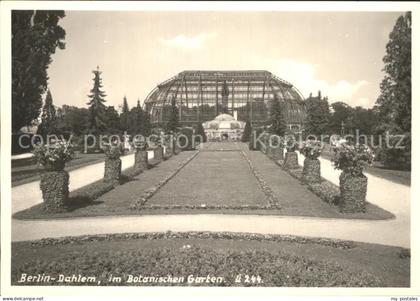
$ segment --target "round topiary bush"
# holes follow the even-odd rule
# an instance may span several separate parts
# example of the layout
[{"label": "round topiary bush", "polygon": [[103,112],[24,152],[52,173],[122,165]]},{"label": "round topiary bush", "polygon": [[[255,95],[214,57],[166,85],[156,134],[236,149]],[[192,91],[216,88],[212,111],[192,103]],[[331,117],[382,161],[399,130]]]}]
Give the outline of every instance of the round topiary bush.
[{"label": "round topiary bush", "polygon": [[300,151],[305,157],[302,175],[302,182],[307,184],[312,183],[317,183],[321,181],[320,168],[320,162],[318,159],[321,153],[322,149],[322,145],[320,141],[308,140],[303,145],[300,149]]},{"label": "round topiary bush", "polygon": [[176,142],[179,148],[183,151],[189,150],[193,150],[194,148],[194,131],[192,127],[183,127],[180,132],[177,138]]},{"label": "round topiary bush", "polygon": [[334,157],[332,158],[332,162],[335,168],[343,171],[340,176],[340,198],[339,205],[342,212],[347,212],[351,213],[356,212],[364,212],[366,208],[367,178],[363,173],[364,168],[372,164],[374,156],[369,147],[365,145],[352,145],[345,143],[341,143],[334,150]]},{"label": "round topiary bush", "polygon": [[165,150],[164,152],[163,159],[167,160],[168,159],[172,156],[173,152],[173,146],[172,139],[173,139],[172,135],[165,135],[163,139],[164,141]]},{"label": "round topiary bush", "polygon": [[317,183],[321,181],[320,168],[320,160],[316,159],[305,158],[304,163],[302,174],[302,182],[307,184],[312,183]]},{"label": "round topiary bush", "polygon": [[158,146],[153,149],[154,153],[154,160],[159,161],[159,162],[163,160],[163,148],[162,146]]},{"label": "round topiary bush", "polygon": [[366,205],[367,183],[367,178],[365,175],[355,176],[349,173],[342,172],[340,176],[340,197],[339,206],[341,211],[347,213],[362,212],[366,212]]},{"label": "round topiary bush", "polygon": [[287,151],[285,155],[285,158],[283,167],[287,169],[296,169],[299,167],[298,162],[298,156],[296,152],[294,150],[293,152]]},{"label": "round topiary bush", "polygon": [[69,191],[69,175],[67,171],[64,171],[65,163],[71,160],[74,154],[73,149],[71,144],[60,141],[54,141],[50,143],[42,145],[38,145],[33,149],[34,156],[40,166],[43,166],[43,171],[40,176],[40,190],[41,188],[44,204],[44,209],[48,212],[61,212],[67,210],[67,203]]},{"label": "round topiary bush", "polygon": [[104,145],[103,149],[106,156],[104,174],[104,179],[106,182],[110,182],[114,184],[119,184],[121,176],[121,171],[122,163],[120,157],[122,153],[122,146],[118,143],[109,143]]},{"label": "round topiary bush", "polygon": [[63,170],[59,171],[55,170],[56,171],[46,171],[41,173],[40,190],[41,188],[44,204],[44,210],[47,212],[63,212],[68,210],[69,181],[69,176],[68,172]]}]

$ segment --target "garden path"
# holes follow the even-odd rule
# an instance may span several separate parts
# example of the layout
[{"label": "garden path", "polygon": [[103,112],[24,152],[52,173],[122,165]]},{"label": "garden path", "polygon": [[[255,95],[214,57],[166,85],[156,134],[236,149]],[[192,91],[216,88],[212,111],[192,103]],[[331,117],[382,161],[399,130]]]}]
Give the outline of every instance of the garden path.
[{"label": "garden path", "polygon": [[[82,218],[43,221],[39,220],[26,221],[20,220],[12,220],[12,241],[18,241],[38,239],[46,237],[59,237],[73,235],[114,233],[135,232],[176,231],[223,231],[274,234],[284,234],[341,239],[406,247],[410,247],[410,187],[392,182],[367,174],[369,182],[367,200],[395,214],[396,218],[391,220],[358,220],[323,218],[275,216],[239,215],[215,215],[207,214],[185,215],[167,215],[125,216]],[[13,212],[21,210],[40,202],[39,182],[34,182],[13,188]],[[97,172],[104,170],[99,163],[69,172],[72,180],[71,190],[100,178],[102,174]],[[339,172],[333,169],[329,160],[321,159],[321,166],[322,176],[334,183],[338,183]],[[127,167],[132,164],[132,156],[128,156],[123,161],[123,167]],[[21,189],[26,185],[33,185],[27,187],[28,191]],[[299,156],[299,161],[303,163],[303,158]],[[256,153],[257,156],[265,156],[261,153]],[[29,205],[28,199],[32,200]]]}]

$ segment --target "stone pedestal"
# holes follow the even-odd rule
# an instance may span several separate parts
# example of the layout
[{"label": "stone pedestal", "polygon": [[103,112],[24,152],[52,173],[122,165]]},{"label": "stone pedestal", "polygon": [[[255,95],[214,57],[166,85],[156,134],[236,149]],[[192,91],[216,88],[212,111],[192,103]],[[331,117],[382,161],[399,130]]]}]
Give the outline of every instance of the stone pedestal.
[{"label": "stone pedestal", "polygon": [[40,190],[41,188],[44,204],[44,210],[48,212],[62,212],[67,210],[67,202],[69,191],[69,175],[67,171],[62,170],[60,171],[46,171],[40,174]]},{"label": "stone pedestal", "polygon": [[161,147],[156,147],[154,150],[154,160],[159,161],[159,162],[163,160],[163,148]]},{"label": "stone pedestal", "polygon": [[321,181],[320,168],[320,160],[316,159],[305,158],[304,163],[302,175],[302,182],[306,184],[313,183],[318,183]]},{"label": "stone pedestal", "polygon": [[143,172],[143,171],[148,169],[148,160],[147,151],[145,150],[137,150],[135,154],[135,161],[134,166],[136,170]]},{"label": "stone pedestal", "polygon": [[298,156],[296,152],[294,151],[292,152],[286,152],[284,163],[284,168],[289,169],[296,169],[299,167],[298,162]]},{"label": "stone pedestal", "polygon": [[349,173],[342,172],[340,176],[340,201],[339,203],[340,211],[347,213],[364,212],[366,211],[366,204],[367,182],[367,177],[362,174],[361,176],[354,176]]},{"label": "stone pedestal", "polygon": [[122,164],[121,159],[111,159],[107,158],[105,162],[104,180],[108,182],[110,182],[114,184],[119,184],[120,179],[121,175],[121,168]]}]

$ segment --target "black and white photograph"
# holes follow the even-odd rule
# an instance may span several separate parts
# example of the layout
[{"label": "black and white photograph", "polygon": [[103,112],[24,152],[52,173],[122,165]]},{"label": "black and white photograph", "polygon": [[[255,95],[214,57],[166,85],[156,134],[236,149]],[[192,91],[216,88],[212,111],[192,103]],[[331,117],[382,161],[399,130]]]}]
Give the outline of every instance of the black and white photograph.
[{"label": "black and white photograph", "polygon": [[7,1],[2,4],[2,60],[1,135],[2,296],[36,293],[44,297],[43,290],[86,292],[99,287],[137,288],[140,292],[144,287],[231,288],[289,288],[292,293],[304,288],[332,289],[355,288],[383,289],[381,296],[399,288],[399,296],[414,296],[420,287],[414,277],[415,231],[411,179],[413,169],[412,98],[412,36],[412,24],[418,4],[367,10],[362,4],[351,9],[328,9],[325,2],[317,9],[283,9],[274,2],[267,10],[252,2],[222,6],[229,3],[166,3],[123,3],[119,6],[92,1],[73,6],[66,1],[40,5]]}]

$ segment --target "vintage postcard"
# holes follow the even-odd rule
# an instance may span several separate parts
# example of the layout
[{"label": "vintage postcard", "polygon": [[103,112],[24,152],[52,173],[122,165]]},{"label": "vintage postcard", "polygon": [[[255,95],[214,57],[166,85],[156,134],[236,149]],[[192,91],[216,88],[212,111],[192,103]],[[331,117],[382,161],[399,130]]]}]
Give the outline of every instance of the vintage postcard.
[{"label": "vintage postcard", "polygon": [[382,295],[412,298],[419,294],[416,210],[415,151],[415,106],[415,62],[418,58],[418,3],[344,4],[330,2],[301,5],[297,3],[216,2],[206,3],[178,2],[6,2],[1,2],[1,231],[1,288],[3,296],[28,296],[117,294],[189,294],[192,290],[203,294],[282,295]]}]

